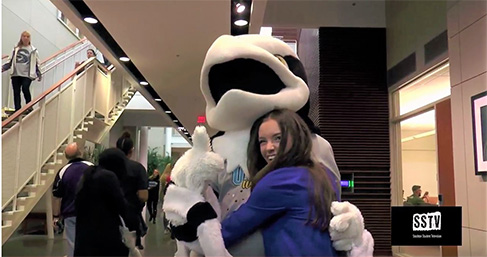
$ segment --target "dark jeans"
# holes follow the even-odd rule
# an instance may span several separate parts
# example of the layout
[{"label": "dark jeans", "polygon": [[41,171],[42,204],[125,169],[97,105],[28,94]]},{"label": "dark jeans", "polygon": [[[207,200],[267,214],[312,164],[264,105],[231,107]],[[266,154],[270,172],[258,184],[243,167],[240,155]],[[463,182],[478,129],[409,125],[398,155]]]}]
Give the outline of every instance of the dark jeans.
[{"label": "dark jeans", "polygon": [[147,203],[147,207],[150,217],[155,219],[157,215],[157,210],[158,198],[150,198],[150,196]]},{"label": "dark jeans", "polygon": [[30,91],[29,89],[32,81],[30,78],[26,77],[15,76],[11,78],[12,80],[14,99],[15,110],[17,111],[17,110],[21,109],[21,104],[20,93],[22,89],[22,93],[23,92],[26,104],[30,102],[31,100],[31,96]]}]

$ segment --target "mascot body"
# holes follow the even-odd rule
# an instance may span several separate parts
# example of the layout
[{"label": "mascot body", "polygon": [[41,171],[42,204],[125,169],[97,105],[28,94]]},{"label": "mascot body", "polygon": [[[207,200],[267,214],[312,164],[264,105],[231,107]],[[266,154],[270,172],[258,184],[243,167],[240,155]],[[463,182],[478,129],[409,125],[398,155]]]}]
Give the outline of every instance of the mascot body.
[{"label": "mascot body", "polygon": [[203,191],[206,185],[205,181],[215,179],[218,173],[223,171],[224,167],[224,160],[217,154],[210,152],[209,138],[204,127],[197,126],[193,135],[193,148],[187,151],[176,163],[172,171],[171,178],[172,182],[168,187],[164,199],[163,210],[170,224],[172,233],[177,238],[177,249],[176,256],[190,256],[191,251],[198,254],[206,256],[231,256],[225,248],[221,232],[221,227],[217,211],[203,198]]},{"label": "mascot body", "polygon": [[[247,167],[247,149],[251,127],[256,119],[268,112],[278,108],[289,109],[297,112],[305,121],[313,133],[313,153],[315,158],[326,168],[335,190],[340,193],[340,175],[330,144],[317,133],[312,121],[308,118],[309,104],[309,94],[304,67],[290,47],[280,40],[268,36],[252,35],[234,36],[220,36],[208,50],[201,73],[201,90],[207,104],[206,113],[208,124],[213,128],[220,131],[212,140],[213,151],[223,157],[226,162],[225,172],[220,173],[211,186],[217,193],[221,208],[222,219],[229,215],[248,199],[250,192],[249,174]],[[341,204],[353,206],[357,211],[353,212],[347,206],[334,211],[335,216],[330,223],[330,232],[336,250],[349,251],[353,248],[371,249],[371,244],[364,246],[362,242],[374,243],[369,232],[363,233],[363,218],[356,207],[346,202]],[[238,245],[229,250],[235,255],[264,256],[263,240],[260,233],[256,232],[245,239]],[[364,254],[371,256],[373,249]],[[364,236],[368,240],[361,240]]]}]

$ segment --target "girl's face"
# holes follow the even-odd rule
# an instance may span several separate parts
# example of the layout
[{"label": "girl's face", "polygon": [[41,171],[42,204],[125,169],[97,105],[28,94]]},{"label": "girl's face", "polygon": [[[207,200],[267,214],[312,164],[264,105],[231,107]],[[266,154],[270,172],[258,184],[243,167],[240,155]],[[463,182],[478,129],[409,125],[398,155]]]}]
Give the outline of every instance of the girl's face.
[{"label": "girl's face", "polygon": [[26,46],[30,44],[30,34],[26,33],[24,33],[21,35],[21,39],[24,46]]},{"label": "girl's face", "polygon": [[278,123],[273,119],[269,119],[264,121],[259,128],[258,134],[258,138],[260,147],[260,151],[263,157],[267,163],[271,162],[275,158],[279,148],[280,142],[282,137],[280,128]]},{"label": "girl's face", "polygon": [[95,55],[93,51],[89,50],[87,50],[87,58],[95,57]]}]

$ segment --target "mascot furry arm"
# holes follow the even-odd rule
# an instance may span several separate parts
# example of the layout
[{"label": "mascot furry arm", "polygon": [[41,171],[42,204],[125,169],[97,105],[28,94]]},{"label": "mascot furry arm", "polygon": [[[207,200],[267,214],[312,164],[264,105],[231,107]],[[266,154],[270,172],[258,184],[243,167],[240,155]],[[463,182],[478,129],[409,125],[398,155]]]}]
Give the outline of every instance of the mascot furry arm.
[{"label": "mascot furry arm", "polygon": [[[255,120],[269,111],[279,108],[284,108],[296,111],[306,122],[314,134],[313,145],[313,153],[318,161],[326,167],[334,184],[340,189],[340,174],[330,144],[320,136],[312,121],[308,118],[309,104],[309,91],[304,67],[296,55],[289,46],[280,40],[267,36],[255,35],[229,36],[225,35],[218,38],[212,45],[208,51],[202,68],[200,86],[207,105],[206,112],[208,124],[213,128],[220,131],[213,139],[212,144],[214,151],[227,161],[226,172],[220,173],[217,180],[213,181],[212,187],[218,192],[222,219],[229,215],[248,199],[250,193],[248,180],[247,159],[247,150],[250,129]],[[335,249],[349,251],[349,254],[356,254],[361,251],[353,251],[354,248],[364,249],[373,244],[373,240],[369,232],[364,231],[363,218],[357,208],[347,201],[331,211],[335,214],[330,224],[330,231]],[[240,244],[240,247],[228,249],[235,255],[258,256],[264,255],[262,237],[255,233]],[[372,250],[361,256],[371,255]],[[370,243],[365,248],[364,242]]]},{"label": "mascot furry arm", "polygon": [[202,193],[206,185],[204,181],[215,179],[217,173],[223,171],[224,167],[224,160],[217,154],[210,152],[209,137],[204,126],[199,126],[195,128],[193,136],[193,148],[187,151],[176,163],[172,171],[171,178],[173,184],[169,185],[164,198],[163,209],[171,227],[173,233],[177,240],[177,249],[176,256],[190,256],[190,251],[207,256],[230,256],[224,245],[221,231],[221,227],[218,215],[210,204],[204,200]]}]

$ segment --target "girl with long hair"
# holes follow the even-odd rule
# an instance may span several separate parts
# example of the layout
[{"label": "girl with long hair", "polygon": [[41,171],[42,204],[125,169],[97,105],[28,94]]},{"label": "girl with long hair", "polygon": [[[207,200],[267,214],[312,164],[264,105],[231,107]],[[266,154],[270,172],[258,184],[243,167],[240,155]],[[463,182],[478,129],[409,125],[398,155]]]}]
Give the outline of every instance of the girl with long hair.
[{"label": "girl with long hair", "polygon": [[77,216],[74,256],[128,256],[129,250],[122,241],[122,235],[120,231],[121,222],[120,217],[122,217],[127,224],[129,222],[126,214],[127,208],[127,204],[124,198],[121,185],[127,173],[127,170],[124,153],[118,149],[111,148],[101,152],[98,166],[88,168],[84,173],[78,185],[78,190],[75,202]]},{"label": "girl with long hair", "polygon": [[248,168],[252,185],[252,192],[247,202],[222,222],[222,233],[227,248],[259,228],[262,232],[266,256],[336,256],[328,231],[328,227],[331,217],[330,207],[332,201],[336,200],[336,194],[323,167],[312,157],[312,139],[308,127],[296,113],[286,110],[275,110],[258,119],[252,126],[248,148]]},{"label": "girl with long hair", "polygon": [[26,104],[31,101],[30,86],[32,81],[37,78],[41,82],[42,76],[39,66],[40,64],[38,51],[31,43],[31,34],[27,31],[23,31],[19,41],[14,49],[10,60],[2,66],[2,72],[11,69],[10,73],[12,82],[15,110],[21,109],[21,100],[20,96],[21,90],[24,95]]}]

